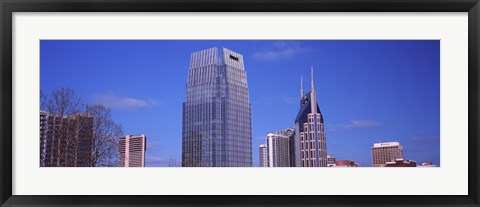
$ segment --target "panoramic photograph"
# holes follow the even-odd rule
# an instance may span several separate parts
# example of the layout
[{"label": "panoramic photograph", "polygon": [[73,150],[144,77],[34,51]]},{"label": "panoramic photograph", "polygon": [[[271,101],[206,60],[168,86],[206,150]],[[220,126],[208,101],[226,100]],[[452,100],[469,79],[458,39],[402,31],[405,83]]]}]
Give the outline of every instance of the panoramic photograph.
[{"label": "panoramic photograph", "polygon": [[40,40],[40,114],[39,167],[324,167],[335,168],[356,167],[440,167],[440,40]]}]

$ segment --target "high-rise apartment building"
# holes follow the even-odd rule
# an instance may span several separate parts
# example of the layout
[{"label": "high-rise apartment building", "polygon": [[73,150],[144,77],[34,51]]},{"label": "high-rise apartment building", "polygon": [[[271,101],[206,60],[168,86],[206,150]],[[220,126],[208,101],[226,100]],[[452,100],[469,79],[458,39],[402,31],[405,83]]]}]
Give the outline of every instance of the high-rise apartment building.
[{"label": "high-rise apartment building", "polygon": [[217,47],[194,52],[191,56],[186,88],[186,100],[183,104],[182,141],[182,167],[252,167],[251,107],[249,96],[246,73],[244,67],[243,55],[227,49]]},{"label": "high-rise apartment building", "polygon": [[399,158],[403,158],[403,148],[400,144],[399,142],[385,142],[381,143],[374,143],[374,146],[371,148],[372,152],[372,166],[375,167],[383,167],[385,166],[387,162],[394,161]]},{"label": "high-rise apartment building", "polygon": [[290,137],[282,134],[276,133],[268,133],[267,136],[267,143],[268,163],[268,167],[290,167],[290,149],[289,147]]},{"label": "high-rise apartment building", "polygon": [[289,128],[285,129],[274,133],[290,137],[293,137],[295,132],[293,128]]},{"label": "high-rise apartment building", "polygon": [[260,144],[259,149],[259,158],[260,164],[259,162],[260,167],[268,167],[268,156],[267,145],[265,144]]},{"label": "high-rise apartment building", "polygon": [[119,160],[119,167],[144,167],[145,165],[146,138],[145,133],[140,135],[127,135],[124,137],[119,138],[118,142]]},{"label": "high-rise apartment building", "polygon": [[293,155],[295,154],[294,150],[295,150],[293,146],[294,146],[295,136],[295,129],[293,128],[286,128],[286,129],[275,132],[275,134],[283,135],[289,137],[289,150],[290,160],[289,162],[291,167],[295,167],[293,165],[294,161],[295,163],[294,159],[295,159]]},{"label": "high-rise apartment building", "polygon": [[292,166],[303,167],[327,167],[327,158],[326,137],[324,129],[324,122],[323,117],[317,102],[317,97],[314,85],[313,67],[311,73],[311,91],[306,94],[303,91],[303,79],[301,85],[301,96],[300,109],[295,120],[295,128],[294,151],[295,162]]},{"label": "high-rise apartment building", "polygon": [[87,167],[91,166],[91,149],[93,129],[93,117],[90,115],[82,113],[74,114],[67,116],[66,115],[62,116],[43,111],[40,111],[40,167]]}]

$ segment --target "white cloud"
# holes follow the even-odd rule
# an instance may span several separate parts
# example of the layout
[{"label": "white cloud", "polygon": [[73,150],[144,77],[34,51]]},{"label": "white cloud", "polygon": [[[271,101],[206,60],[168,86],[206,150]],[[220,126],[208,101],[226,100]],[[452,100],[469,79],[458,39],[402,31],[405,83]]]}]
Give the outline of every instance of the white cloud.
[{"label": "white cloud", "polygon": [[298,55],[304,53],[309,52],[312,50],[310,48],[304,47],[299,43],[298,42],[290,41],[276,41],[271,44],[265,48],[253,54],[253,57],[257,59],[269,61],[273,61],[285,59],[291,59]]},{"label": "white cloud", "polygon": [[376,121],[366,120],[352,120],[350,123],[344,124],[331,125],[327,126],[329,130],[342,129],[346,129],[363,128],[373,128],[378,126],[381,125],[380,123]]},{"label": "white cloud", "polygon": [[155,106],[160,104],[160,101],[152,99],[141,99],[129,97],[121,96],[111,92],[106,92],[108,93],[102,93],[94,94],[92,97],[92,101],[97,104],[101,104],[111,108],[124,109],[136,109],[148,107]]},{"label": "white cloud", "polygon": [[146,156],[145,158],[145,162],[150,163],[167,163],[168,161],[169,160],[164,158],[153,156]]}]

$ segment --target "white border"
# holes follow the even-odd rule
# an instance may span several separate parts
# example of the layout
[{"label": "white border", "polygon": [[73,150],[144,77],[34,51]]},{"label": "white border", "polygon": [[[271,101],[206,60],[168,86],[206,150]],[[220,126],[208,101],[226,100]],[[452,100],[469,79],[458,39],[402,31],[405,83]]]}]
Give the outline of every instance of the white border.
[{"label": "white border", "polygon": [[[467,13],[14,13],[13,18],[13,161],[13,195],[83,194],[96,195],[130,194],[137,195],[203,194],[243,194],[352,195],[385,195],[389,194],[408,195],[467,195],[468,115]],[[39,168],[38,156],[39,96],[39,39],[441,39],[441,168],[359,168],[355,169],[339,168],[306,169],[294,168],[271,169],[255,168],[202,168],[198,169],[166,168],[125,169],[119,168]]]}]

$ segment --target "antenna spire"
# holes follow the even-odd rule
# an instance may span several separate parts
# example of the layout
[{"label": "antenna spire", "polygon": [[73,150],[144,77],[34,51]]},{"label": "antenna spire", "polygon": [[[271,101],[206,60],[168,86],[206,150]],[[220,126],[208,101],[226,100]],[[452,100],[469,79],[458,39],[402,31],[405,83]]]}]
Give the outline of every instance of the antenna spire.
[{"label": "antenna spire", "polygon": [[311,112],[315,114],[317,113],[317,104],[315,88],[314,83],[314,77],[313,66],[311,66],[311,96],[310,101],[311,99]]},{"label": "antenna spire", "polygon": [[314,83],[314,75],[313,66],[311,66],[311,87],[313,92],[315,90]]},{"label": "antenna spire", "polygon": [[301,76],[301,97],[302,99],[304,95],[303,82],[303,76]]}]

